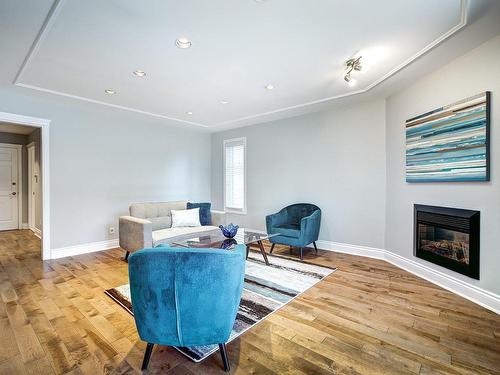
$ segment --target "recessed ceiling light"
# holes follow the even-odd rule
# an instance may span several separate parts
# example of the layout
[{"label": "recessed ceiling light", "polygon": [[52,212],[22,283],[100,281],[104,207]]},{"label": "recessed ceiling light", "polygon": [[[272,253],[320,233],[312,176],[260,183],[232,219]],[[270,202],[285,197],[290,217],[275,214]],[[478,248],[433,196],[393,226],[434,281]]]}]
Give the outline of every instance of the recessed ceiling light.
[{"label": "recessed ceiling light", "polygon": [[192,111],[191,111],[184,112],[188,115],[193,115],[193,112]]},{"label": "recessed ceiling light", "polygon": [[272,90],[274,89],[274,85],[270,84],[268,84],[264,87],[268,90]]},{"label": "recessed ceiling light", "polygon": [[223,100],[221,100],[220,103],[224,105],[229,104],[229,101]]},{"label": "recessed ceiling light", "polygon": [[142,70],[136,70],[132,72],[134,73],[133,74],[136,76],[140,77],[144,77],[146,74],[146,72]]},{"label": "recessed ceiling light", "polygon": [[177,40],[176,38],[175,44],[178,48],[185,49],[190,48],[192,45],[192,43],[189,39],[185,38],[178,38]]},{"label": "recessed ceiling light", "polygon": [[115,95],[117,92],[115,90],[111,89],[107,89],[103,91],[106,91],[104,92],[110,95]]}]

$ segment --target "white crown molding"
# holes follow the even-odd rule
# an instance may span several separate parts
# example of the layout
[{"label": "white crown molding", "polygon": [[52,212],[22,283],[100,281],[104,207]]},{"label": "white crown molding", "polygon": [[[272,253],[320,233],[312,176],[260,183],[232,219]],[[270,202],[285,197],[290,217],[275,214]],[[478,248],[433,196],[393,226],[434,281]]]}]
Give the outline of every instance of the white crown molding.
[{"label": "white crown molding", "polygon": [[53,249],[51,251],[51,259],[56,259],[65,257],[78,255],[95,252],[111,249],[119,247],[119,239],[113,239],[109,240],[95,242],[76,245]]},{"label": "white crown molding", "polygon": [[500,315],[500,295],[488,291],[476,286],[470,284],[462,280],[446,274],[421,263],[415,261],[386,250],[363,246],[321,240],[316,242],[319,249],[366,257],[384,260],[394,265],[456,294],[473,302]]},{"label": "white crown molding", "polygon": [[0,121],[5,122],[25,125],[37,127],[49,126],[50,120],[35,117],[27,116],[16,114],[4,112],[0,112]]},{"label": "white crown molding", "polygon": [[377,86],[401,70],[426,53],[467,25],[468,0],[461,0],[460,5],[460,19],[458,23],[446,32],[434,40],[409,58],[381,77],[363,89],[339,95],[328,97],[321,99],[307,102],[292,106],[285,107],[278,109],[261,113],[219,123],[214,127],[218,127],[256,118],[279,113],[312,105],[319,104],[334,100],[365,93]]},{"label": "white crown molding", "polygon": [[133,112],[183,123],[206,128],[208,126],[203,124],[180,119],[163,115],[137,109],[130,107],[114,104],[67,93],[60,91],[48,89],[20,82],[23,74],[25,70],[32,60],[35,55],[39,50],[41,45],[55,21],[61,10],[65,0],[55,0],[43,24],[27,54],[14,80],[14,85],[39,91],[62,96],[93,103]]},{"label": "white crown molding", "polygon": [[88,102],[107,106],[123,110],[137,113],[159,118],[161,118],[199,127],[207,128],[210,126],[203,124],[189,121],[175,118],[163,115],[145,111],[124,106],[105,102],[80,96],[65,93],[60,91],[43,88],[37,86],[16,82],[15,85],[19,87],[27,88],[43,92],[62,96],[70,98]]},{"label": "white crown molding", "polygon": [[227,125],[279,113],[327,102],[342,98],[348,97],[365,93],[377,86],[429,51],[467,25],[468,0],[460,0],[460,21],[453,27],[387,73],[364,88],[356,91],[324,98],[295,105],[281,108],[235,119],[222,122],[212,126],[206,124],[189,121],[125,106],[115,104],[54,90],[44,88],[20,82],[24,71],[31,62],[33,57],[40,48],[40,46],[53,24],[63,5],[66,0],[55,0],[44,22],[20,68],[14,80],[13,84],[17,86],[48,93],[58,95],[128,111],[179,122],[184,124],[213,129]]}]

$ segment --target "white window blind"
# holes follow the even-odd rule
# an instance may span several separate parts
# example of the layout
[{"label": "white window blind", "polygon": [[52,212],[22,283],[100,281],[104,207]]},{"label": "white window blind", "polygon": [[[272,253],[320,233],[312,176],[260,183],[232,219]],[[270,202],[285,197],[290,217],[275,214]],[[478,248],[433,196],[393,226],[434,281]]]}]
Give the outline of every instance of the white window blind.
[{"label": "white window blind", "polygon": [[245,137],[240,139],[228,140],[224,141],[224,184],[225,208],[230,211],[245,212],[246,208],[245,201],[245,190],[246,178],[245,174],[246,152],[246,141]]}]

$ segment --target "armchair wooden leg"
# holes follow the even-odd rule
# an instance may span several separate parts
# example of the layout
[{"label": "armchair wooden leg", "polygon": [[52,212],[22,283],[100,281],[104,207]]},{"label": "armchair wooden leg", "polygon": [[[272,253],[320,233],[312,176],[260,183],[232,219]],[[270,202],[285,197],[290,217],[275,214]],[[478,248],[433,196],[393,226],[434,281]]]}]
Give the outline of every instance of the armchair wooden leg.
[{"label": "armchair wooden leg", "polygon": [[289,249],[289,254],[292,255],[292,246],[290,246]]},{"label": "armchair wooden leg", "polygon": [[149,343],[147,343],[146,351],[145,352],[143,362],[141,368],[141,370],[146,370],[148,366],[150,358],[151,357],[154,345],[155,344]]},{"label": "armchair wooden leg", "polygon": [[300,260],[303,261],[303,247],[300,247]]},{"label": "armchair wooden leg", "polygon": [[246,259],[248,259],[250,248],[247,244],[246,249]]},{"label": "armchair wooden leg", "polygon": [[318,252],[317,246],[315,240],[313,243],[316,255]]},{"label": "armchair wooden leg", "polygon": [[272,254],[273,251],[275,246],[275,242],[274,244],[273,242],[270,250],[270,254]]},{"label": "armchair wooden leg", "polygon": [[224,343],[220,344],[219,343],[219,348],[225,372],[229,372],[230,370],[229,360],[227,354],[226,348],[226,344]]},{"label": "armchair wooden leg", "polygon": [[125,261],[128,261],[128,258],[130,254],[129,250],[128,252],[127,250],[124,258]]}]

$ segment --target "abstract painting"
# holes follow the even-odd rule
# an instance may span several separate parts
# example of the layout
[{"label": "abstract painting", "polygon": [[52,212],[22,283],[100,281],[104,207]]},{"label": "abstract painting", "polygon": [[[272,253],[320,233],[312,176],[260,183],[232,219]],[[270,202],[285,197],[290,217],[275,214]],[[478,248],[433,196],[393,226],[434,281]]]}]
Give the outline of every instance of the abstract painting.
[{"label": "abstract painting", "polygon": [[489,134],[490,112],[490,92],[485,92],[480,94],[417,116],[406,121],[406,182],[438,182],[461,181],[489,181]]}]

